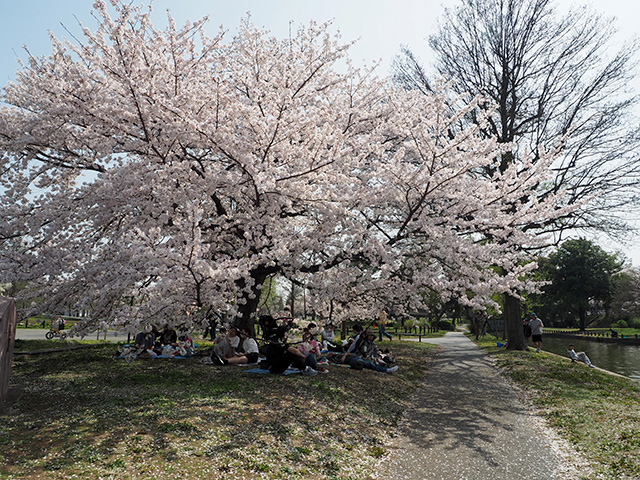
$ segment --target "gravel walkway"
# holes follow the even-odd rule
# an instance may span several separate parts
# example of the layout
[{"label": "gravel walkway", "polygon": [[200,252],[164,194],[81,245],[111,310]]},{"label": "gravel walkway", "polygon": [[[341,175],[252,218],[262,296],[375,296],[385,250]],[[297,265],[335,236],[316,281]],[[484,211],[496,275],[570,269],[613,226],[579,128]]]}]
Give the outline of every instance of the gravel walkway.
[{"label": "gravel walkway", "polygon": [[425,383],[414,400],[414,407],[406,415],[401,426],[401,433],[389,448],[389,453],[378,466],[377,474],[380,479],[427,480],[431,479],[450,480],[559,480],[580,478],[575,469],[585,469],[584,465],[575,465],[576,458],[531,410],[521,394],[501,377],[489,358],[472,342],[460,332],[446,334],[443,338],[427,340],[441,345],[441,351],[431,368]]}]

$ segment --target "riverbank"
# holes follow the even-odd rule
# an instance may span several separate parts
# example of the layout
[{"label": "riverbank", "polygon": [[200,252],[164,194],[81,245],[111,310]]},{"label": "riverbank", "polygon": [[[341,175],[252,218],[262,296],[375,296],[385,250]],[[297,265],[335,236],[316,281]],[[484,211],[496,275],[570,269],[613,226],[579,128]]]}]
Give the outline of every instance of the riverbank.
[{"label": "riverbank", "polygon": [[640,346],[600,342],[584,338],[558,338],[544,335],[542,349],[546,352],[551,352],[566,358],[568,345],[574,343],[576,352],[583,351],[588,355],[593,364],[600,368],[628,377],[640,382]]},{"label": "riverbank", "polygon": [[590,369],[581,363],[573,363],[567,358],[543,352],[538,354],[533,351],[509,351],[496,346],[496,338],[488,335],[478,343],[489,355],[503,374],[519,387],[550,425],[560,436],[568,441],[592,466],[594,472],[585,474],[581,479],[637,480],[640,476],[640,384],[636,381],[597,369]]}]

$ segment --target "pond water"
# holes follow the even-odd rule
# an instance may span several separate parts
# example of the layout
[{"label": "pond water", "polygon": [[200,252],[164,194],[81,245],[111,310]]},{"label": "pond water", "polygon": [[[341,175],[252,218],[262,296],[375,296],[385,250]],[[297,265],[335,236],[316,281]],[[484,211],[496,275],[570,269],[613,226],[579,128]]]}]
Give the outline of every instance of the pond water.
[{"label": "pond water", "polygon": [[567,348],[570,343],[574,343],[576,352],[584,351],[595,366],[626,376],[633,378],[640,381],[640,346],[630,345],[623,345],[612,343],[602,343],[594,341],[580,339],[552,338],[548,336],[543,336],[542,350],[551,352],[563,356],[567,356]]}]

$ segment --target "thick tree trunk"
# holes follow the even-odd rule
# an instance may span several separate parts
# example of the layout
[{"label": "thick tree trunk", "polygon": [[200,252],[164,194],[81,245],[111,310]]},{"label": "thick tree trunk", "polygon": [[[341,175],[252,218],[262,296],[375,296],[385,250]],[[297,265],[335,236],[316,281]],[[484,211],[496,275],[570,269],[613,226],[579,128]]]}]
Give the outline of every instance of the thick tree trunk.
[{"label": "thick tree trunk", "polygon": [[[239,312],[233,324],[239,328],[248,328],[252,335],[255,336],[255,314],[259,305],[261,289],[257,288],[262,286],[267,277],[267,274],[252,272],[252,276],[255,281],[250,293],[243,290],[242,298],[244,301],[239,307]],[[244,279],[241,279],[236,282],[241,289],[245,289],[246,283]]]},{"label": "thick tree trunk", "polygon": [[581,332],[585,331],[586,329],[586,310],[581,304],[579,307],[579,328]]},{"label": "thick tree trunk", "polygon": [[504,306],[503,317],[507,338],[507,348],[511,350],[525,350],[525,342],[521,317],[521,307],[519,299],[509,294],[505,294],[504,299]]}]

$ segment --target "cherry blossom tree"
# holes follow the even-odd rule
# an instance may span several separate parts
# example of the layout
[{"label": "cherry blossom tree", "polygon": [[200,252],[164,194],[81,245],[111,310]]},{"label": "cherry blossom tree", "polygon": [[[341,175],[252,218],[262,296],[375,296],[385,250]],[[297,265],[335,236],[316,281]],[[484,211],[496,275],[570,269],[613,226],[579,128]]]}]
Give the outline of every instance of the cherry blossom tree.
[{"label": "cherry blossom tree", "polygon": [[349,66],[346,46],[324,25],[311,24],[282,41],[244,21],[233,38],[205,35],[206,19],[178,28],[170,17],[166,29],[153,27],[151,11],[116,1],[95,1],[95,15],[101,21],[95,30],[83,28],[83,40],[52,39],[52,55],[30,60],[3,91],[0,121],[0,282],[25,282],[24,295],[36,299],[39,310],[56,311],[64,306],[87,309],[93,315],[78,331],[88,331],[100,322],[134,328],[145,322],[193,325],[208,308],[237,317],[239,324],[250,324],[265,280],[275,274],[305,282],[318,313],[340,304],[341,316],[366,315],[394,302],[407,310],[420,307],[425,291],[437,291],[444,301],[452,298],[479,309],[492,304],[491,295],[528,288],[523,276],[534,267],[521,245],[540,245],[544,237],[528,235],[521,226],[566,215],[561,191],[542,199],[530,194],[547,176],[556,152],[540,152],[535,162],[524,158],[488,177],[482,173],[499,162],[507,147],[481,134],[482,121],[451,133],[462,117],[477,109],[480,99],[450,100],[443,85],[427,96],[396,88],[370,71]]}]

